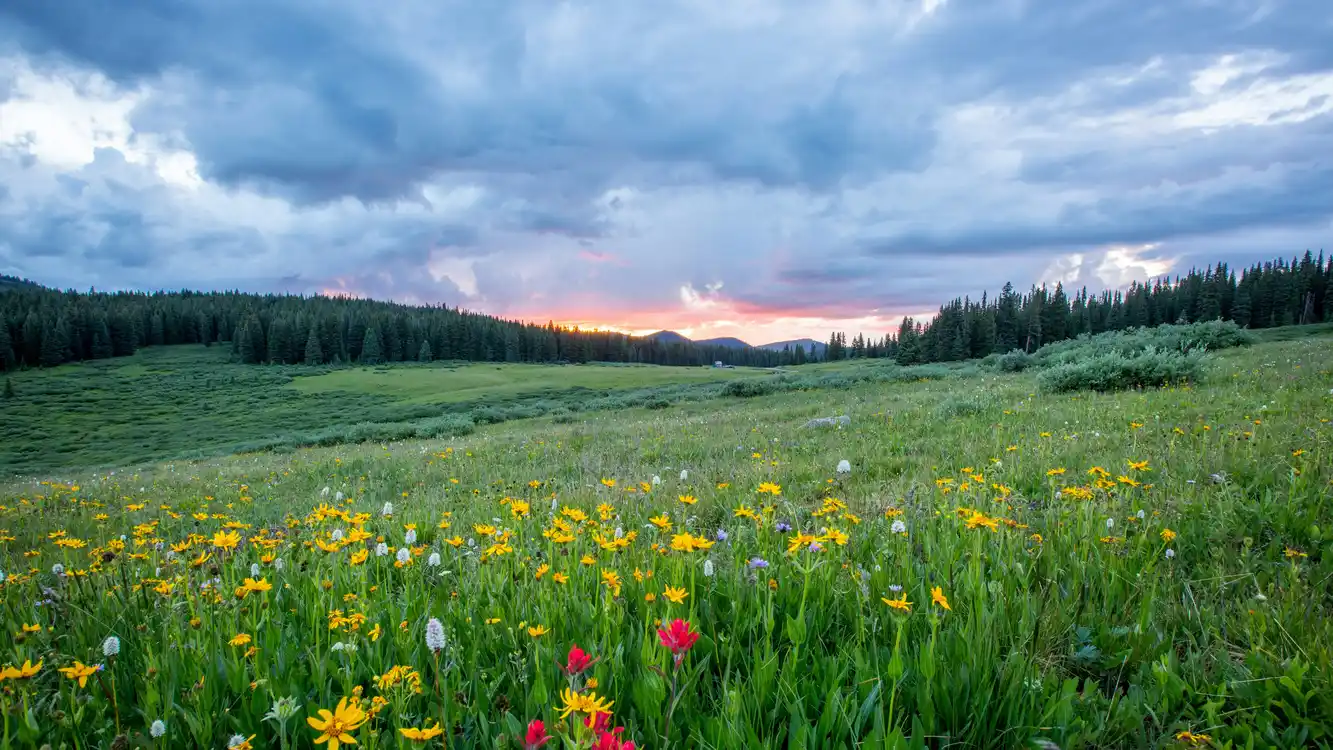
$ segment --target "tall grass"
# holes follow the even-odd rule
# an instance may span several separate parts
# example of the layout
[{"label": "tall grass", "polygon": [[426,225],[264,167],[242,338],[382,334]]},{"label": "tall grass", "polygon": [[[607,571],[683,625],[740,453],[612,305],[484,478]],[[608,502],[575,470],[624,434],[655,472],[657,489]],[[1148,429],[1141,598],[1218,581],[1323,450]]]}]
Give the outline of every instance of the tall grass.
[{"label": "tall grass", "polygon": [[[1062,747],[1294,747],[1327,745],[1333,725],[1333,534],[1329,514],[1332,352],[1319,341],[1300,341],[1221,353],[1200,385],[1118,393],[1043,394],[1026,374],[969,380],[918,380],[890,388],[872,380],[840,390],[790,390],[759,398],[683,402],[670,410],[588,413],[574,425],[516,421],[441,440],[347,445],[14,486],[0,495],[0,567],[6,574],[0,624],[13,635],[0,658],[18,673],[1,682],[7,747],[226,747],[234,736],[258,746],[311,748],[321,734],[305,721],[342,701],[359,747],[520,748],[532,722],[583,748],[601,735],[585,726],[591,694],[611,704],[604,726],[641,747]],[[699,637],[677,663],[657,632],[679,618]],[[850,430],[801,431],[809,414],[850,413]],[[588,670],[562,670],[575,643],[597,660]],[[98,665],[84,685],[59,670]],[[407,736],[438,725],[442,734],[417,745]],[[426,640],[437,620],[444,642]]]}]

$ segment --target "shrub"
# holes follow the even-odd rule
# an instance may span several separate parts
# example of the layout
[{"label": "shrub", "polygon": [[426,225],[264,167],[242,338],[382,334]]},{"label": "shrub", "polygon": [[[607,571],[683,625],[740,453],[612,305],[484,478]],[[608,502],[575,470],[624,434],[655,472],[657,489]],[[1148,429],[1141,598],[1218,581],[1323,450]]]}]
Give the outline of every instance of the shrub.
[{"label": "shrub", "polygon": [[735,397],[752,397],[770,394],[776,390],[774,381],[756,378],[729,381],[723,389],[724,395]]},{"label": "shrub", "polygon": [[419,438],[456,437],[471,434],[475,429],[474,423],[466,417],[458,415],[449,415],[429,419],[418,422],[415,427],[415,436]]},{"label": "shrub", "polygon": [[1048,367],[1074,363],[1086,358],[1115,352],[1129,357],[1151,350],[1185,353],[1217,350],[1247,345],[1255,341],[1253,336],[1232,322],[1216,320],[1189,324],[1163,325],[1151,328],[1138,328],[1103,333],[1092,336],[1085,334],[1073,339],[1052,343],[1041,348],[1033,355],[1035,364]]},{"label": "shrub", "polygon": [[1191,381],[1198,378],[1202,369],[1201,355],[1196,352],[1184,353],[1153,349],[1129,356],[1115,351],[1052,367],[1039,375],[1039,383],[1043,389],[1053,392],[1064,392],[1081,390],[1112,391],[1146,387],[1154,387]]},{"label": "shrub", "polygon": [[1012,373],[1017,372],[1021,372],[1033,365],[1033,356],[1021,350],[1015,350],[1008,353],[1000,355],[996,359],[994,369],[1000,372]]}]

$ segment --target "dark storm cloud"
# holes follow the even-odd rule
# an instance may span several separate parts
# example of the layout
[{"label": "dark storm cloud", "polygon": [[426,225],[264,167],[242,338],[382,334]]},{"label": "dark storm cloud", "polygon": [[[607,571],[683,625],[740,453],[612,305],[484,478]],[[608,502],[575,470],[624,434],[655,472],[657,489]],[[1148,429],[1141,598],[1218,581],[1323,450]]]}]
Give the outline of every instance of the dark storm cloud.
[{"label": "dark storm cloud", "polygon": [[[1207,242],[1229,252],[1239,236],[1319,244],[1333,213],[1333,47],[1333,6],[1319,0],[1179,0],[1138,6],[1104,0],[1038,3],[996,0],[624,4],[610,0],[553,4],[407,0],[387,8],[348,1],[11,2],[0,5],[0,102],[36,101],[29,79],[69,80],[80,96],[135,97],[124,116],[133,135],[80,161],[74,141],[42,119],[0,141],[0,231],[0,268],[110,286],[217,286],[306,291],[328,288],[421,301],[468,302],[498,311],[566,294],[605,298],[607,307],[680,304],[681,290],[726,281],[719,294],[745,309],[825,311],[928,308],[957,294],[1034,281],[1066,255],[1094,256],[1105,245],[1153,245],[1166,257],[1208,260]],[[188,152],[201,184],[168,181],[149,153]],[[580,263],[580,257],[615,257],[616,263]],[[1065,275],[1097,282],[1089,267]]]}]

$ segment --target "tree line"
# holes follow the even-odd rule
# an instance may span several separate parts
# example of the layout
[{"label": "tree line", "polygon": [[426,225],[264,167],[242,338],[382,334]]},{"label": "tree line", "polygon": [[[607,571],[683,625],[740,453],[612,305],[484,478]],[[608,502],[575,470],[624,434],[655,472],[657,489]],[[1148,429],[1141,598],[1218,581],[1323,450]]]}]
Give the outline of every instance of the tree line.
[{"label": "tree line", "polygon": [[1222,319],[1253,329],[1333,321],[1333,259],[1307,251],[1303,257],[1256,263],[1237,274],[1224,263],[1191,271],[1175,278],[1132,283],[1127,290],[1089,293],[1086,287],[1070,294],[1061,284],[1034,286],[1023,295],[1007,283],[997,298],[957,298],[942,306],[928,322],[905,317],[897,332],[876,340],[857,335],[849,345],[845,334],[834,333],[825,350],[828,359],[893,357],[899,364],[957,361],[1017,350],[1031,352],[1045,344],[1088,334],[1138,327]]},{"label": "tree line", "polygon": [[[321,364],[454,360],[486,362],[611,362],[696,366],[722,361],[732,365],[774,367],[818,360],[813,350],[740,349],[512,321],[445,306],[418,306],[343,297],[250,294],[238,292],[86,292],[54,290],[8,276],[0,278],[0,371],[128,355],[144,347],[183,344],[223,345],[242,363]],[[1033,351],[1046,343],[1110,330],[1224,318],[1253,329],[1333,320],[1333,259],[1305,253],[1304,257],[1258,263],[1237,274],[1223,262],[1170,279],[1132,283],[1127,290],[1090,293],[1085,287],[1071,294],[1060,284],[1035,286],[1021,295],[1008,283],[997,297],[958,298],[942,306],[929,322],[905,318],[896,332],[877,339],[833,333],[823,358],[892,358],[903,364],[961,360],[1017,350]]]},{"label": "tree line", "polygon": [[455,360],[490,362],[611,362],[685,366],[710,364],[720,360],[732,365],[770,367],[793,363],[794,353],[659,341],[609,332],[510,321],[445,306],[417,306],[342,297],[249,294],[238,292],[84,292],[55,290],[14,279],[0,295],[0,369],[56,366],[64,363],[130,355],[143,347],[188,344],[228,346],[242,363],[319,364]]}]

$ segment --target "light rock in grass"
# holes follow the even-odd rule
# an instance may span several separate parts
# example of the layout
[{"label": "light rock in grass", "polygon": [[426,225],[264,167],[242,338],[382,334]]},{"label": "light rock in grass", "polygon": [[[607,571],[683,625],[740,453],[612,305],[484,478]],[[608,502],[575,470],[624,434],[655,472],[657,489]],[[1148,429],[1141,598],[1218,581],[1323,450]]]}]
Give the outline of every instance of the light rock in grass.
[{"label": "light rock in grass", "polygon": [[836,417],[828,417],[812,419],[803,425],[804,428],[829,427],[835,427],[839,429],[850,426],[850,417],[846,415],[841,415]]}]

